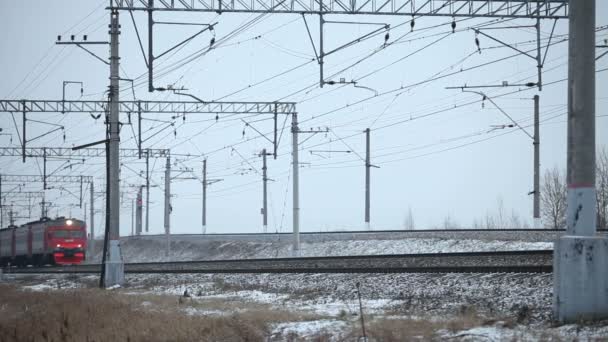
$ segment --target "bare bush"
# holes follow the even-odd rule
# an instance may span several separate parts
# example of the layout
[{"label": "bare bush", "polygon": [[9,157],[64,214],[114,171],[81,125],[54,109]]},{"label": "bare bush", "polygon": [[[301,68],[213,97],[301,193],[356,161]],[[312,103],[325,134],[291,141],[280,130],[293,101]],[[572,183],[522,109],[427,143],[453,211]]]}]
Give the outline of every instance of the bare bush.
[{"label": "bare bush", "polygon": [[499,196],[496,203],[497,205],[495,210],[493,211],[488,210],[483,218],[475,218],[471,226],[475,229],[498,229],[521,228],[529,228],[528,222],[519,215],[515,210],[511,210],[511,214],[508,214],[504,204],[504,200]]},{"label": "bare bush", "polygon": [[543,176],[541,187],[541,213],[545,227],[555,229],[565,228],[566,202],[567,185],[566,184],[565,173],[555,167],[552,169],[546,170]]}]

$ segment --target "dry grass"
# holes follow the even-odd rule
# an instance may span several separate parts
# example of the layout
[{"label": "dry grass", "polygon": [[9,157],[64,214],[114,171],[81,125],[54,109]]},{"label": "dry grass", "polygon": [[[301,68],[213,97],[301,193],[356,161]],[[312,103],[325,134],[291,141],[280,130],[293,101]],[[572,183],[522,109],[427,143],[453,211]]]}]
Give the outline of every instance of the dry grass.
[{"label": "dry grass", "polygon": [[[48,292],[37,292],[23,291],[11,286],[1,285],[0,293],[0,341],[220,341],[262,341],[267,339],[269,323],[312,318],[278,311],[257,305],[254,310],[220,316],[188,316],[181,311],[185,306],[192,307],[202,306],[206,309],[215,308],[229,311],[237,306],[223,306],[218,302],[208,307],[203,303],[179,301],[177,296],[128,296],[97,289],[84,289]],[[149,307],[142,307],[142,301],[147,301]]]},{"label": "dry grass", "polygon": [[[463,310],[460,315],[444,321],[431,320],[420,318],[421,319],[399,318],[395,317],[391,318],[379,317],[376,318],[366,317],[366,333],[369,339],[373,341],[432,341],[439,340],[438,331],[448,331],[452,333],[483,325],[485,322],[477,314],[475,310]],[[362,335],[361,324],[355,324],[348,338],[356,339]]]}]

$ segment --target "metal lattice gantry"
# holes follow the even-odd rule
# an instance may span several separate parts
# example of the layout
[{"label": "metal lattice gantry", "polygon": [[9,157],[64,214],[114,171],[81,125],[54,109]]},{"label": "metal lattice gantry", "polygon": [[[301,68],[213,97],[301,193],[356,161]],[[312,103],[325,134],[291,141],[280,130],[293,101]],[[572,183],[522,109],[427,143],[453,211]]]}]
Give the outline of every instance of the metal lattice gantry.
[{"label": "metal lattice gantry", "polygon": [[[147,113],[174,114],[178,113],[197,114],[290,114],[295,112],[297,105],[293,102],[210,102],[188,101],[140,101],[119,101],[119,113]],[[105,113],[108,109],[108,101],[48,100],[0,100],[0,112],[26,112],[30,113],[41,112],[84,113]]]},{"label": "metal lattice gantry", "polygon": [[112,0],[112,7],[119,10],[144,11],[178,11],[250,13],[321,14],[356,14],[379,15],[427,16],[468,17],[534,18],[568,18],[569,0],[397,0],[267,0],[149,0]]},{"label": "metal lattice gantry", "polygon": [[[7,183],[27,183],[38,182],[40,183],[45,181],[43,176],[39,175],[22,175],[0,174],[2,182]],[[76,183],[82,181],[86,183],[90,183],[94,181],[92,176],[68,175],[50,175],[46,177],[46,182],[67,183]]]},{"label": "metal lattice gantry", "polygon": [[[105,157],[106,152],[104,148],[86,148],[75,150],[71,148],[59,147],[30,147],[25,149],[25,157],[42,158],[62,157],[73,158],[84,158]],[[18,147],[0,147],[0,157],[22,157],[22,148]],[[171,154],[169,149],[143,149],[144,154],[146,154],[151,158],[158,158],[167,157]],[[122,148],[118,150],[121,158],[131,158],[138,157],[140,153],[139,149],[126,149]]]}]

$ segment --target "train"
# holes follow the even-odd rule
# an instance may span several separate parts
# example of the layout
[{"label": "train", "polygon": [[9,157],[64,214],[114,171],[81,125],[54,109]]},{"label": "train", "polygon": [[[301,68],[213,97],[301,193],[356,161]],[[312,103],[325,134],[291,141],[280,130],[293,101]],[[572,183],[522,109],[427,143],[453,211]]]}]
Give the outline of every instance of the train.
[{"label": "train", "polygon": [[67,265],[80,264],[85,261],[87,244],[86,225],[84,221],[72,218],[58,217],[54,219],[44,218],[18,226],[10,226],[6,228],[0,229],[0,265],[4,267],[11,266],[24,267],[28,265],[38,266],[51,265]]}]

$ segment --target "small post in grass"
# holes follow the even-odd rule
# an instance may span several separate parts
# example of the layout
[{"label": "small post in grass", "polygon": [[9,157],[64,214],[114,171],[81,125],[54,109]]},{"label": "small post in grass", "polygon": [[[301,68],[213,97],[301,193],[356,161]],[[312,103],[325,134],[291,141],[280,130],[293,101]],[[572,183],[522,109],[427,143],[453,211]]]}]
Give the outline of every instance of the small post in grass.
[{"label": "small post in grass", "polygon": [[368,341],[367,338],[366,334],[365,325],[363,314],[362,302],[361,299],[360,286],[360,282],[357,282],[356,285],[357,292],[359,304],[360,312],[360,316],[362,329],[363,339],[362,341],[366,342]]}]

